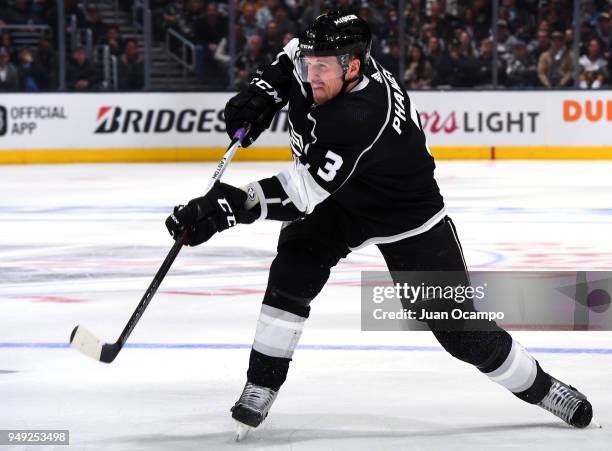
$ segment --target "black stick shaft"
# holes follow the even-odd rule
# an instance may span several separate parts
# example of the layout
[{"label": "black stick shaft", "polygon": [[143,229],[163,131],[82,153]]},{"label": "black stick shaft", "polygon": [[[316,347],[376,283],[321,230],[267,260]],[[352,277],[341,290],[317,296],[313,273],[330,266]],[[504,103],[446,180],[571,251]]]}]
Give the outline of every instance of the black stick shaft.
[{"label": "black stick shaft", "polygon": [[[109,363],[113,361],[129,337],[166,275],[187,239],[188,231],[186,230],[182,234],[175,242],[142,298],[118,339],[115,343],[111,345],[107,344],[103,345],[101,361]],[[236,132],[226,153],[218,165],[206,189],[206,193],[212,188],[213,184],[221,178],[238,147],[251,127],[245,124],[245,127],[240,129]]]},{"label": "black stick shaft", "polygon": [[175,242],[142,298],[134,312],[127,323],[115,345],[117,352],[121,349],[131,334],[134,328],[156,292],[183,246],[187,236],[187,231],[184,231],[182,235]]}]

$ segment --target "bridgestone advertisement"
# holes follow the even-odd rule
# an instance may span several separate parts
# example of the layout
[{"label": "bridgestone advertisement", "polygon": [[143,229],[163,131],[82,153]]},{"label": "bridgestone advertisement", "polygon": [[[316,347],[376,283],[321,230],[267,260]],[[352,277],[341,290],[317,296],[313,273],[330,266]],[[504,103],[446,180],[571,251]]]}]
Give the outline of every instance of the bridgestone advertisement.
[{"label": "bridgestone advertisement", "polygon": [[[131,94],[103,93],[75,94],[4,94],[0,100],[0,150],[52,149],[175,148],[196,148],[225,147],[228,143],[223,120],[223,108],[232,93],[153,93]],[[431,147],[491,146],[610,146],[610,127],[612,120],[612,98],[609,91],[591,92],[562,91],[550,92],[409,92],[419,112]],[[253,147],[288,147],[289,125],[286,112],[281,112],[275,119],[270,130],[261,136]]]}]

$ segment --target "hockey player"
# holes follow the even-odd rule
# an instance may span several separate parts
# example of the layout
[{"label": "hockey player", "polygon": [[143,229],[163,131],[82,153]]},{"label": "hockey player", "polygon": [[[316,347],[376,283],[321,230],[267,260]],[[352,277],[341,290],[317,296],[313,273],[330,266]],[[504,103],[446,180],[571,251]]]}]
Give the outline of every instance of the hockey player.
[{"label": "hockey player", "polygon": [[[243,146],[248,146],[269,126],[274,115],[287,103],[289,108],[290,142],[294,162],[279,174],[238,187],[218,182],[208,194],[176,208],[165,224],[175,239],[184,229],[189,229],[189,245],[195,246],[235,224],[264,219],[284,221],[256,329],[244,391],[232,409],[232,416],[240,423],[239,440],[250,427],[257,427],[266,417],[285,379],[292,356],[310,312],[310,303],[325,285],[332,267],[352,251],[374,243],[380,250],[390,271],[459,271],[467,277],[467,270],[454,225],[448,216],[434,176],[434,161],[428,149],[417,110],[400,83],[370,55],[371,33],[366,22],[354,15],[323,14],[297,39],[290,41],[274,62],[260,69],[248,87],[229,100],[224,111],[228,135],[249,123],[251,127]],[[578,429],[588,426],[592,417],[592,406],[578,390],[548,375],[531,355],[495,323],[482,330],[467,327],[454,331],[433,320],[426,322],[443,347],[456,358],[471,364],[526,402],[539,405]]]}]

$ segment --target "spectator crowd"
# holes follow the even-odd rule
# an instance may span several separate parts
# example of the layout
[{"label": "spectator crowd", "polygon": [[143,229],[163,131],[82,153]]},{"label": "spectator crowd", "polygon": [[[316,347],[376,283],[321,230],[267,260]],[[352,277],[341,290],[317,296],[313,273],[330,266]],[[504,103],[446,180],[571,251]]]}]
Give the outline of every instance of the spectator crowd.
[{"label": "spectator crowd", "polygon": [[[399,2],[386,0],[230,0],[236,9],[235,22],[229,26],[229,5],[227,1],[183,0],[150,0],[154,41],[165,42],[167,31],[172,30],[201,49],[199,53],[202,80],[210,89],[240,88],[246,84],[259,65],[272,61],[285,44],[298,35],[314,18],[318,12],[337,10],[358,15],[368,21],[373,31],[372,56],[403,80],[408,89],[448,88],[486,88],[492,85],[494,48],[496,41],[498,61],[496,76],[499,86],[510,88],[561,88],[577,86],[586,89],[610,87],[612,83],[612,0],[582,0],[579,21],[578,55],[575,54],[573,0],[499,0],[498,16],[494,27],[492,0],[405,0],[403,12],[398,9]],[[55,2],[50,0],[0,0],[0,90],[47,90],[57,88],[57,53],[54,49],[57,39]],[[75,18],[79,28],[90,28],[95,45],[108,46],[111,54],[118,59],[119,89],[136,90],[143,87],[143,58],[136,40],[122,38],[120,28],[101,19],[96,4],[65,0],[66,16]],[[78,46],[72,49],[67,71],[67,88],[77,90],[100,88],[100,70],[85,49]],[[2,29],[3,25],[30,25],[49,24],[53,36],[42,38],[36,47],[21,47],[14,45],[10,28]],[[231,58],[229,33],[234,37],[236,56]],[[129,10],[134,2],[120,1],[120,5]],[[497,40],[493,39],[493,27],[497,29]],[[398,35],[403,22],[404,35]]]}]

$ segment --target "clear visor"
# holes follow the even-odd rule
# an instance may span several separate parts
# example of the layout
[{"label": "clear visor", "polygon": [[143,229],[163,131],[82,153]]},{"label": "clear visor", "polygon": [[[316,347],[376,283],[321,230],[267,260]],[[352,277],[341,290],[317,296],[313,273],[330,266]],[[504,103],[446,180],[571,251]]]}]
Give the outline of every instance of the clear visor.
[{"label": "clear visor", "polygon": [[348,62],[348,55],[343,55],[339,56],[300,56],[298,59],[297,70],[301,80],[314,85],[324,83],[337,78],[343,78],[345,71],[340,63],[344,61]]}]

